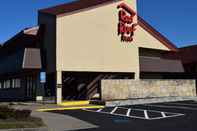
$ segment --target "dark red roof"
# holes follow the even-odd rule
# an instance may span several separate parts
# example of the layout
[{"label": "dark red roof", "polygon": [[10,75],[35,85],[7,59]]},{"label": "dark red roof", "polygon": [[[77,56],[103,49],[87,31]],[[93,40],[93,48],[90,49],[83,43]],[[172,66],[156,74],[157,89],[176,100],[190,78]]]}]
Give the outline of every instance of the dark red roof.
[{"label": "dark red roof", "polygon": [[65,13],[69,13],[75,11],[88,8],[94,6],[96,6],[102,4],[106,4],[114,2],[120,1],[122,0],[76,0],[78,1],[74,1],[70,3],[63,4],[48,8],[39,10],[40,12],[49,14],[54,15],[60,15]]},{"label": "dark red roof", "polygon": [[33,48],[38,47],[39,43],[38,43],[40,39],[41,36],[40,35],[41,28],[38,26],[35,27],[27,28],[21,31],[14,36],[3,44],[0,49],[0,56],[5,56],[17,51],[20,49],[27,48]]},{"label": "dark red roof", "polygon": [[[86,8],[95,6],[99,5],[106,4],[114,2],[120,1],[122,0],[79,0],[69,3],[63,4],[56,6],[40,10],[40,12],[49,14],[54,15],[59,15],[76,11],[83,9],[87,9]],[[156,30],[153,27],[140,17],[138,15],[138,22],[139,26],[140,26],[148,32],[154,37],[160,41],[162,43],[168,48],[172,51],[178,51],[177,47],[170,41],[160,33]]]}]

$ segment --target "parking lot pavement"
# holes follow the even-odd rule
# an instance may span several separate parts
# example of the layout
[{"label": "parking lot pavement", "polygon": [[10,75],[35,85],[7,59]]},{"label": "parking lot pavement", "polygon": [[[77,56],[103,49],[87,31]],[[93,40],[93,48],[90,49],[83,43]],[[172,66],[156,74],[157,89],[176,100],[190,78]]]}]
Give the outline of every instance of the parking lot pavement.
[{"label": "parking lot pavement", "polygon": [[109,129],[114,131],[118,131],[122,130],[127,131],[133,130],[131,131],[167,131],[165,130],[174,131],[193,131],[197,130],[197,102],[195,101],[183,101],[179,102],[175,102],[161,103],[151,104],[137,105],[127,106],[113,107],[109,107],[98,109],[91,109],[73,110],[67,111],[69,110],[61,111],[52,111],[53,113],[57,113],[69,115],[71,116],[93,124],[98,126],[98,128],[90,129],[86,129],[89,131],[97,130],[100,131],[108,131]]},{"label": "parking lot pavement", "polygon": [[185,114],[171,112],[167,112],[155,110],[145,109],[131,108],[133,107],[128,108],[124,107],[107,107],[109,108],[100,109],[94,110],[96,109],[84,109],[82,110],[93,112],[100,113],[109,114],[117,116],[121,116],[131,118],[141,119],[148,120],[165,119],[165,118],[174,117],[182,116]]}]

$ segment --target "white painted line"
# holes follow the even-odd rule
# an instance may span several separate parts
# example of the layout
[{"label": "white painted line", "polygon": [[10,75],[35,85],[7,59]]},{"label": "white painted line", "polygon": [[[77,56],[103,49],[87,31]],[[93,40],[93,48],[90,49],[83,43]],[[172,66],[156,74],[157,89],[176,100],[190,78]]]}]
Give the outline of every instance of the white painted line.
[{"label": "white painted line", "polygon": [[167,117],[165,113],[166,112],[161,112],[162,117]]},{"label": "white painted line", "polygon": [[[115,114],[117,113],[112,114],[107,112],[104,112],[100,111],[102,112],[98,112],[96,113],[107,114],[117,116],[119,116],[131,118],[141,119],[146,120],[150,120],[148,119],[143,118],[145,117],[132,116],[128,116],[120,114]],[[87,109],[83,109],[81,110],[92,112],[97,112],[92,110]]]},{"label": "white painted line", "polygon": [[133,116],[129,116],[129,118],[134,118],[139,119],[148,120],[150,120],[143,117]]},{"label": "white painted line", "polygon": [[[149,112],[161,113],[163,111],[154,110],[150,110],[148,109]],[[143,111],[147,109],[141,109],[135,108],[137,109],[132,108],[132,110],[137,111],[142,111],[145,112]],[[119,107],[117,108],[124,109],[129,109],[131,108]],[[164,112],[166,113],[170,113],[172,112]],[[174,114],[178,114],[176,113],[174,113]],[[145,105],[148,106],[150,105]],[[173,113],[172,113],[172,114],[173,114]]]},{"label": "white painted line", "polygon": [[159,117],[151,118],[148,120],[156,120],[160,119],[171,118],[175,117],[184,116],[184,114],[179,114],[175,115],[163,117]]},{"label": "white painted line", "polygon": [[101,112],[102,110],[103,109],[99,109],[95,112]]},{"label": "white painted line", "polygon": [[197,104],[193,104],[183,103],[165,103],[171,105],[176,105],[189,106],[196,106],[197,108]]},{"label": "white painted line", "polygon": [[[132,110],[140,111],[144,111],[144,109],[140,109],[134,108],[136,109],[132,108]],[[117,108],[124,109],[131,109],[129,108],[123,107],[119,107]]]},{"label": "white painted line", "polygon": [[154,107],[167,108],[174,108],[178,109],[191,110],[197,110],[197,108],[184,107],[178,106],[164,105],[145,105],[148,106]]},{"label": "white painted line", "polygon": [[144,114],[146,119],[150,119],[149,118],[147,111],[148,110],[144,110]]},{"label": "white painted line", "polygon": [[128,109],[127,114],[125,115],[130,116],[131,109]]},{"label": "white painted line", "polygon": [[[96,110],[98,111],[87,109],[81,109],[83,110],[91,112],[95,112],[99,113],[112,115],[116,116],[120,116],[124,117],[133,118],[147,120],[155,120],[168,118],[175,117],[184,116],[185,114],[178,113],[166,112],[161,112],[160,110],[160,112],[162,115],[162,117],[158,117],[150,118],[148,115],[148,111],[151,112],[148,110],[143,110],[145,117],[134,116],[130,115],[130,112],[134,109],[127,108],[128,110],[126,115],[120,114],[115,113],[115,111],[119,108],[121,107],[116,107],[111,111],[113,112],[102,112],[102,109]],[[166,116],[166,113],[173,114],[169,116]],[[157,112],[159,112],[158,110]]]},{"label": "white painted line", "polygon": [[110,113],[110,114],[114,114],[114,113],[118,108],[119,107],[115,107]]}]

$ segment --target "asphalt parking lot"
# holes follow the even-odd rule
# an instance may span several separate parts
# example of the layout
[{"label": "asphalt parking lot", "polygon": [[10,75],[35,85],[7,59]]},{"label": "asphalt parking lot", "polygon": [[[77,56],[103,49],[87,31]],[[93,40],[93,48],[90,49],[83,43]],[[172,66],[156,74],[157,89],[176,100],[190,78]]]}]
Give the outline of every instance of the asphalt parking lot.
[{"label": "asphalt parking lot", "polygon": [[165,130],[172,131],[193,131],[197,130],[197,101],[180,101],[178,102],[159,103],[153,104],[134,105],[130,106],[111,107],[107,107],[102,109],[88,109],[74,110],[56,111],[52,111],[53,113],[57,113],[69,115],[71,116],[96,125],[100,128],[88,129],[85,130],[89,131],[109,131],[107,130],[117,131],[167,131]]}]

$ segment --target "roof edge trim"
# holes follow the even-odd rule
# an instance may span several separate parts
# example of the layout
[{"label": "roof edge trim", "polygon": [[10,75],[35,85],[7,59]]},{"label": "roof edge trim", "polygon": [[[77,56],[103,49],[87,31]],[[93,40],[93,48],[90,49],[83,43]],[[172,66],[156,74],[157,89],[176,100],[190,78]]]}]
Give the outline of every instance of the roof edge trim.
[{"label": "roof edge trim", "polygon": [[124,1],[122,0],[90,0],[93,1],[89,4],[84,4],[82,3],[87,3],[88,0],[77,0],[79,1],[75,1],[68,3],[62,4],[47,8],[43,9],[40,9],[39,12],[41,13],[50,15],[58,17],[65,16],[63,15],[77,13],[85,10],[89,10],[95,8],[106,5],[107,4],[116,3],[114,2]]},{"label": "roof edge trim", "polygon": [[159,32],[153,27],[149,24],[143,19],[139,16],[138,17],[138,25],[148,32],[154,37],[158,40],[165,46],[172,51],[173,51],[177,52],[178,50],[178,48],[169,40]]}]

